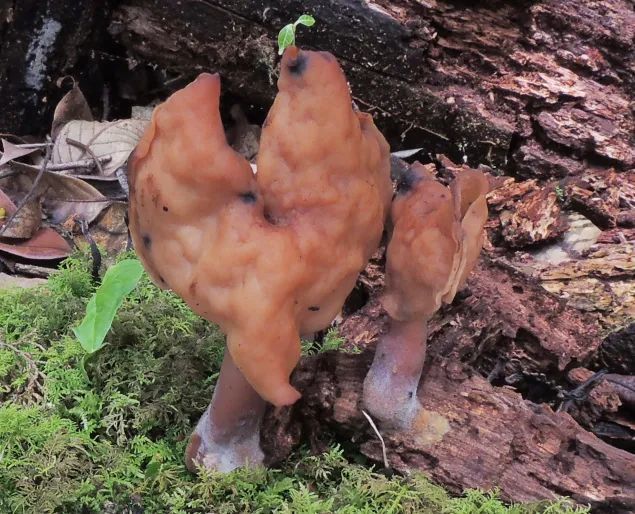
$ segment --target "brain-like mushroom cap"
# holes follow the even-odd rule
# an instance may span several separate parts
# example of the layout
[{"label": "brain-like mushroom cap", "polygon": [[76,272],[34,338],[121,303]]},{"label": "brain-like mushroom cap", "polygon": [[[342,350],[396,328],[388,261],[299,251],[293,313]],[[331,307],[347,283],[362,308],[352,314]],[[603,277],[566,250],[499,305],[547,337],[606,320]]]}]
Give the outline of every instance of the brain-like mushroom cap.
[{"label": "brain-like mushroom cap", "polygon": [[205,74],[156,108],[150,125],[130,161],[130,228],[137,252],[156,283],[179,294],[196,313],[219,324],[227,336],[228,349],[238,369],[259,395],[276,405],[290,405],[300,396],[288,380],[300,356],[300,335],[326,328],[339,311],[358,276],[380,241],[391,195],[389,172],[389,147],[369,116],[354,112],[346,79],[335,58],[322,52],[305,52],[291,47],[283,56],[278,95],[263,127],[256,178],[247,162],[227,145],[218,110],[220,84],[217,76]]},{"label": "brain-like mushroom cap", "polygon": [[474,267],[483,243],[483,228],[487,218],[486,196],[488,189],[487,179],[481,172],[463,168],[448,188],[436,181],[433,174],[434,165],[424,166],[415,162],[403,177],[392,207],[392,216],[394,228],[387,250],[386,277],[386,290],[382,299],[383,305],[393,319],[404,321],[419,318],[428,319],[442,304],[451,302],[457,291],[464,283],[469,273]]}]

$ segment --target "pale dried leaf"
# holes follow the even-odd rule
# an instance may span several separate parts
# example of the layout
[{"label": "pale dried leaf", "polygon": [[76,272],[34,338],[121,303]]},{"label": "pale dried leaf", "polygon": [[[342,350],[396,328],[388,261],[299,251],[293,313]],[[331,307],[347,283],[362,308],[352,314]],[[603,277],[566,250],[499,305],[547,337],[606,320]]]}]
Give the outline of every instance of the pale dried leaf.
[{"label": "pale dried leaf", "polygon": [[0,157],[0,166],[20,157],[30,154],[38,150],[38,148],[25,148],[17,146],[3,138],[2,137],[3,150],[2,157]]},{"label": "pale dried leaf", "polygon": [[148,123],[146,120],[121,120],[113,122],[93,122],[77,120],[68,123],[61,129],[55,142],[52,154],[52,162],[56,164],[76,161],[90,157],[84,150],[68,143],[67,139],[77,141],[88,147],[97,158],[110,156],[111,160],[103,166],[103,176],[116,181],[115,170],[127,161],[129,155],[141,137]]},{"label": "pale dried leaf", "polygon": [[48,260],[65,258],[70,255],[72,249],[68,243],[55,230],[48,228],[41,228],[33,237],[28,240],[15,244],[0,242],[0,251],[19,257],[32,260]]}]

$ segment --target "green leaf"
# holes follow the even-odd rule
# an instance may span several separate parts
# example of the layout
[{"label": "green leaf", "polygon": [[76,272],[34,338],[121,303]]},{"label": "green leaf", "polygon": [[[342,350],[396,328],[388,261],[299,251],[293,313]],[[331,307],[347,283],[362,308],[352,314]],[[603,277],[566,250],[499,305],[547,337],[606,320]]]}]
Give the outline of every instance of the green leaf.
[{"label": "green leaf", "polygon": [[278,37],[279,55],[283,54],[285,49],[290,46],[294,44],[295,38],[295,32],[293,24],[288,24],[280,30]]},{"label": "green leaf", "polygon": [[86,352],[91,354],[100,349],[107,333],[111,326],[117,311],[126,296],[135,288],[143,273],[143,268],[140,262],[134,259],[129,259],[121,261],[107,270],[99,287],[87,305],[86,314],[81,324],[72,330]]},{"label": "green leaf", "polygon": [[304,14],[299,17],[294,24],[294,26],[296,26],[300,24],[309,27],[313,26],[315,24],[315,20],[312,15]]}]

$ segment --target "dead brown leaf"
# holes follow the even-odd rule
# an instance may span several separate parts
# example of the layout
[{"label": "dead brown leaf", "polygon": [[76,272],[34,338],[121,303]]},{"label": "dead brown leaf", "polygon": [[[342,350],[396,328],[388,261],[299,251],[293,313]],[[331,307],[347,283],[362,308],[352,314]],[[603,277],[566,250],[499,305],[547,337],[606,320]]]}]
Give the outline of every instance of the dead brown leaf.
[{"label": "dead brown leaf", "polygon": [[[90,223],[112,202],[104,196],[95,188],[83,180],[74,177],[52,172],[45,171],[34,195],[42,198],[42,205],[51,222],[60,225],[72,216]],[[39,170],[35,167],[16,162],[12,162],[7,165],[19,172],[11,177],[0,179],[0,186],[7,191],[13,191],[17,193],[27,193],[31,188]]]},{"label": "dead brown leaf", "polygon": [[[0,228],[3,228],[2,233],[2,237],[20,239],[28,239],[40,228],[42,216],[41,206],[39,200],[35,199],[29,201],[16,213],[17,207],[9,197],[0,188],[0,207],[4,212],[5,216],[0,221]],[[4,224],[8,222],[10,224],[5,227]]]},{"label": "dead brown leaf", "polygon": [[46,260],[61,259],[70,255],[72,249],[68,243],[53,229],[47,227],[39,229],[34,236],[27,240],[15,243],[0,242],[0,251],[22,258],[34,260]]},{"label": "dead brown leaf", "polygon": [[3,146],[2,158],[0,156],[0,166],[1,166],[13,160],[23,156],[28,155],[38,150],[38,147],[32,147],[26,148],[23,146],[19,146],[14,144],[3,138],[1,139]]},{"label": "dead brown leaf", "polygon": [[[73,86],[71,90],[67,92],[57,105],[55,109],[54,114],[51,131],[52,140],[56,140],[59,132],[65,124],[73,120],[80,120],[93,121],[93,117],[89,106],[82,92],[76,82],[72,76]],[[58,88],[61,84],[60,83],[65,77],[58,81]]]}]

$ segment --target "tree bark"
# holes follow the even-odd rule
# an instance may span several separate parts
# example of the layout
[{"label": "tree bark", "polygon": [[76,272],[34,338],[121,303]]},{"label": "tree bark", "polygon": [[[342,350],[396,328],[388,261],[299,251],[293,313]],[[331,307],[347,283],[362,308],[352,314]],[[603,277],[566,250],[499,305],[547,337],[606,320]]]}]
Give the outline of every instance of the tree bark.
[{"label": "tree bark", "polygon": [[106,24],[110,13],[109,1],[91,0],[6,0],[0,6],[0,96],[2,103],[0,110],[0,132],[21,135],[31,134],[42,135],[49,132],[53,109],[64,92],[56,86],[57,79],[70,74],[81,80],[92,104],[98,103],[103,85],[103,74],[100,66],[101,62],[97,53],[106,34]]},{"label": "tree bark", "polygon": [[[499,488],[504,498],[515,501],[533,501],[565,494],[581,504],[592,504],[597,512],[626,513],[635,510],[635,455],[609,445],[581,427],[567,412],[554,412],[547,403],[536,404],[528,399],[545,402],[551,398],[544,392],[558,383],[564,384],[566,372],[588,361],[600,343],[596,323],[539,288],[535,282],[507,267],[485,257],[469,280],[468,293],[437,315],[431,324],[428,356],[417,396],[428,413],[428,422],[412,434],[379,428],[386,444],[389,466],[405,474],[420,469],[452,491],[459,492],[467,488]],[[292,380],[304,397],[291,409],[268,413],[262,439],[270,463],[285,458],[297,443],[308,440],[319,450],[325,433],[334,432],[340,440],[352,440],[362,453],[378,463],[383,463],[381,443],[362,413],[362,383],[372,360],[372,347],[385,327],[386,316],[376,299],[343,321],[339,331],[346,336],[349,348],[362,347],[362,354],[330,352],[303,359]],[[514,390],[504,382],[515,383]]]},{"label": "tree bark", "polygon": [[299,28],[299,45],[327,50],[335,54],[342,63],[359,107],[372,113],[395,147],[424,147],[428,153],[446,153],[456,161],[488,165],[530,177],[558,177],[579,173],[590,166],[630,169],[635,165],[633,104],[635,87],[635,12],[629,0],[609,0],[605,2],[546,0],[537,1],[464,3],[446,0],[408,1],[314,0],[310,3],[285,0],[278,2],[211,0],[186,0],[178,3],[168,0],[124,0],[117,8],[109,31],[133,55],[161,66],[173,76],[192,76],[203,69],[222,72],[224,88],[254,104],[269,106],[275,93],[276,41],[277,30],[307,10],[318,20],[312,29]]}]

